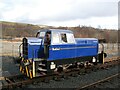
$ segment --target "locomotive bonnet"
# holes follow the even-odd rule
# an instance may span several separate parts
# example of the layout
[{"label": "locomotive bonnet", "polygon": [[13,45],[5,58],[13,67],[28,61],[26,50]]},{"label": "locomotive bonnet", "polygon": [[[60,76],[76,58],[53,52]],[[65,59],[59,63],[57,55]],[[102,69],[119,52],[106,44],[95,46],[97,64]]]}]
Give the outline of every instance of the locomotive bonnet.
[{"label": "locomotive bonnet", "polygon": [[[25,74],[29,77],[31,78],[49,74],[52,72],[56,71],[54,70],[61,71],[63,70],[63,65],[67,65],[76,63],[76,65],[81,62],[86,62],[86,61],[94,63],[99,63],[104,61],[104,53],[103,51],[100,55],[98,52],[99,48],[99,43],[98,39],[94,38],[74,38],[74,35],[72,31],[70,30],[52,29],[46,29],[42,30],[39,30],[36,35],[36,37],[27,37],[23,38],[23,41],[21,45],[20,46],[20,55],[21,59],[20,64],[20,71]],[[101,58],[98,57],[100,56]]]}]

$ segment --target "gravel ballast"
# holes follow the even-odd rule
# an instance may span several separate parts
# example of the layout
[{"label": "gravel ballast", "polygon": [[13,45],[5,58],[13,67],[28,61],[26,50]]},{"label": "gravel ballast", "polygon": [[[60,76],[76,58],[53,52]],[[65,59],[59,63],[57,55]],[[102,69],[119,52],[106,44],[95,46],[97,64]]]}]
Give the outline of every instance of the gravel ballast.
[{"label": "gravel ballast", "polygon": [[[111,67],[107,69],[99,70],[95,72],[93,72],[93,71],[84,75],[79,75],[76,77],[71,77],[70,75],[68,79],[64,79],[59,81],[50,80],[50,82],[48,83],[41,82],[39,83],[31,84],[26,86],[26,88],[75,88],[82,87],[83,86],[94,82],[100,80],[109,76],[113,76],[111,75],[118,73],[118,68],[120,65],[119,66]],[[116,84],[118,84],[118,82],[116,79]],[[118,88],[118,86],[117,86],[113,88]],[[111,85],[110,87],[112,87]]]}]

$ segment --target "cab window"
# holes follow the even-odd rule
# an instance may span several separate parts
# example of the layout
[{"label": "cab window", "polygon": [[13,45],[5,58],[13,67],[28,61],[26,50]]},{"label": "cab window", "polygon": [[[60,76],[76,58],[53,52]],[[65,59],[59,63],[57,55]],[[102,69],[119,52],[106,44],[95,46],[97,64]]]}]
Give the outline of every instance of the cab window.
[{"label": "cab window", "polygon": [[52,44],[60,44],[60,42],[59,33],[55,32],[53,32],[52,37]]},{"label": "cab window", "polygon": [[61,34],[61,37],[62,43],[67,43],[67,38],[66,34]]},{"label": "cab window", "polygon": [[53,45],[66,44],[75,44],[76,43],[75,40],[74,35],[71,33],[66,33],[62,32],[62,33],[57,32],[53,32],[52,35],[52,43]]},{"label": "cab window", "polygon": [[70,44],[74,44],[75,42],[74,35],[71,33],[61,33],[60,35],[62,44],[63,43],[65,43],[68,44],[66,43]]},{"label": "cab window", "polygon": [[68,33],[66,34],[67,36],[67,42],[73,44],[75,43],[75,39],[73,34],[72,33]]},{"label": "cab window", "polygon": [[36,35],[36,37],[40,38],[44,38],[46,32],[38,32]]},{"label": "cab window", "polygon": [[46,45],[50,45],[51,39],[51,32],[46,32],[45,37],[44,44]]}]

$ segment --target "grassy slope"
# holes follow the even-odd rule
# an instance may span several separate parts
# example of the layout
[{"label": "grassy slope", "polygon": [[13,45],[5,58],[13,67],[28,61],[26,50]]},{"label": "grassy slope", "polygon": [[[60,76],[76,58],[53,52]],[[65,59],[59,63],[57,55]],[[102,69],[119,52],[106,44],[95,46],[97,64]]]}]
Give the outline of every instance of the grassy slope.
[{"label": "grassy slope", "polygon": [[[0,21],[2,24],[2,32],[3,38],[7,38],[18,37],[35,36],[36,32],[41,29],[39,26],[31,24],[23,23],[10,22]],[[107,41],[108,42],[117,42],[117,30],[100,29],[96,28],[83,26],[81,27],[77,26],[79,27],[58,27],[56,28],[63,29],[69,29],[73,31],[75,35],[75,37],[84,37],[93,38],[97,38],[101,39],[101,38],[103,39],[104,37]],[[53,27],[46,27],[49,28],[55,28]]]}]

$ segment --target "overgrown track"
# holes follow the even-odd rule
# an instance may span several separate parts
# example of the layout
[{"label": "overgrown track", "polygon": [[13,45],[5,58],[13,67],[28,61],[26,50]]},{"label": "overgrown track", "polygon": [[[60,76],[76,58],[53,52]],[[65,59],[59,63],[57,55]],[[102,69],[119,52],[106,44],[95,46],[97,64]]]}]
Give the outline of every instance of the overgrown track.
[{"label": "overgrown track", "polygon": [[6,89],[13,88],[18,88],[18,87],[20,88],[26,85],[31,83],[44,81],[45,82],[50,82],[48,81],[52,79],[57,80],[59,80],[61,78],[66,78],[68,76],[75,76],[81,74],[88,73],[94,71],[96,71],[102,69],[106,69],[113,66],[120,64],[119,61],[118,57],[117,60],[112,60],[114,61],[107,62],[103,64],[99,64],[95,66],[89,66],[82,68],[76,68],[67,70],[61,73],[55,73],[51,75],[48,75],[35,78],[31,79],[28,78],[22,75],[22,76],[5,77],[5,79],[3,83],[2,81],[2,86],[1,86],[3,89],[8,88]]}]

